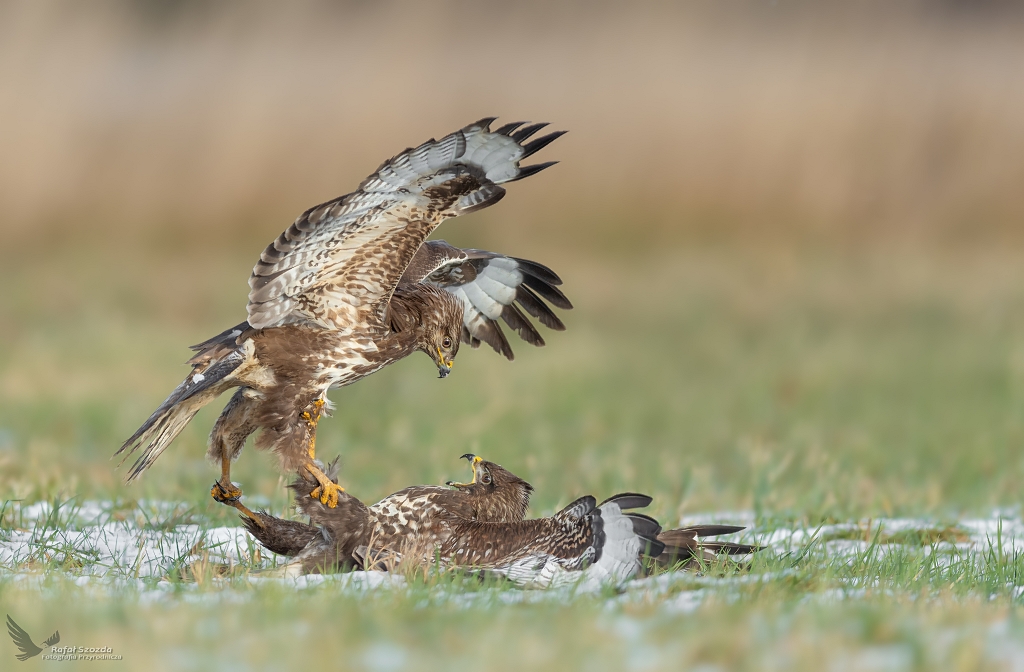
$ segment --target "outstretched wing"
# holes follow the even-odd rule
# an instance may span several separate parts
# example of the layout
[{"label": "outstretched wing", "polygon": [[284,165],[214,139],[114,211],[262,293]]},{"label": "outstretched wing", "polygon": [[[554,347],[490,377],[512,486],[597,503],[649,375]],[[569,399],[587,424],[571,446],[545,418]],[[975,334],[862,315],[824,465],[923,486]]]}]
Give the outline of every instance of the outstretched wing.
[{"label": "outstretched wing", "polygon": [[557,287],[563,283],[553,271],[539,263],[480,250],[457,248],[441,240],[424,242],[408,267],[399,284],[421,282],[443,288],[458,297],[464,305],[463,341],[477,348],[483,341],[510,360],[515,359],[512,350],[498,322],[500,318],[527,342],[542,347],[545,341],[524,312],[538,319],[543,325],[560,332],[566,327],[546,303],[545,299],[558,308],[569,310],[573,305]]},{"label": "outstretched wing", "polygon": [[52,647],[60,642],[60,635],[58,630],[53,633],[49,638],[44,641],[44,647]]},{"label": "outstretched wing", "polygon": [[484,568],[496,568],[526,561],[529,566],[541,566],[548,558],[560,564],[578,568],[579,559],[588,554],[587,549],[593,544],[594,536],[590,516],[580,519],[570,519],[547,518],[526,520],[518,522],[490,522],[462,519],[453,522],[451,535],[441,546],[439,554],[454,564]]},{"label": "outstretched wing", "polygon": [[391,295],[422,242],[445,218],[478,210],[498,201],[506,191],[499,185],[532,175],[555,162],[519,167],[519,163],[563,134],[557,131],[528,142],[524,142],[546,124],[534,124],[515,131],[523,122],[506,125],[492,132],[489,127],[493,119],[483,119],[437,141],[433,140],[397,155],[364,180],[357,191],[307,210],[263,252],[249,281],[248,322],[256,329],[293,322],[310,322],[338,329],[354,323],[365,309],[374,309],[382,319]]},{"label": "outstretched wing", "polygon": [[22,653],[16,656],[19,660],[24,661],[40,653],[42,649],[35,645],[28,633],[23,629],[7,614],[7,625],[10,636],[17,647]]}]

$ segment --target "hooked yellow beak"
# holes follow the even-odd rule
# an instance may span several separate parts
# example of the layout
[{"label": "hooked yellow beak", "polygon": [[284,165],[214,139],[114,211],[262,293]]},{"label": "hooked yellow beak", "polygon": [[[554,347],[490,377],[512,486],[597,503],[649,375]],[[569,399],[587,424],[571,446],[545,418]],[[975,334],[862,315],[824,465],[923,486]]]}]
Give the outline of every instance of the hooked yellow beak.
[{"label": "hooked yellow beak", "polygon": [[450,372],[454,364],[454,359],[446,361],[441,350],[440,346],[437,346],[437,363],[439,374],[439,378],[445,378]]},{"label": "hooked yellow beak", "polygon": [[460,459],[467,459],[470,463],[471,468],[473,471],[473,475],[472,480],[468,483],[463,483],[452,481],[447,481],[445,485],[457,487],[462,487],[474,484],[476,483],[477,475],[477,471],[476,466],[483,461],[481,457],[468,453],[461,456]]}]

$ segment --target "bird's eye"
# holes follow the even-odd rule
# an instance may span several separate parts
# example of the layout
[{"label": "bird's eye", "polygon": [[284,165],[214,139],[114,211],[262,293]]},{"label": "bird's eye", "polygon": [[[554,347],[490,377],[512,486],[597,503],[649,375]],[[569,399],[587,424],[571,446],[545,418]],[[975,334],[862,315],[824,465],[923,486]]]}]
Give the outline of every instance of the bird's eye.
[{"label": "bird's eye", "polygon": [[452,346],[452,342],[451,338],[447,337],[446,336],[443,340],[442,345],[446,349],[451,347]]},{"label": "bird's eye", "polygon": [[490,484],[492,479],[489,473],[484,473],[480,481],[484,484]]}]

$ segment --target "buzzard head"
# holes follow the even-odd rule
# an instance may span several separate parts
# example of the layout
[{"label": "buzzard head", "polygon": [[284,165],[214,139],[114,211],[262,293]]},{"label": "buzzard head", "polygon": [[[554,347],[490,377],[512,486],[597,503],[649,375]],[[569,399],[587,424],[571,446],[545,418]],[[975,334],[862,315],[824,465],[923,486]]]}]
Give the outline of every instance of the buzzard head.
[{"label": "buzzard head", "polygon": [[533,488],[530,484],[497,464],[472,454],[466,454],[461,457],[468,460],[473,471],[473,478],[469,483],[447,482],[448,485],[480,500],[474,503],[477,511],[476,518],[481,521],[518,522],[525,518]]},{"label": "buzzard head", "polygon": [[436,290],[431,305],[431,310],[423,316],[417,348],[429,355],[437,367],[440,378],[445,378],[451,371],[459,347],[463,324],[463,304],[458,298],[444,290]]}]

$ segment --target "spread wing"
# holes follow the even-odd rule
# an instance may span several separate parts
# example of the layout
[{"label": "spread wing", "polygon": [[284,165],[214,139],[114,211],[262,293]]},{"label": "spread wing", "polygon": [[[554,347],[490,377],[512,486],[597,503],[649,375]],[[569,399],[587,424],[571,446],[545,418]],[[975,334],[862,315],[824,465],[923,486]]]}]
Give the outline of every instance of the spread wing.
[{"label": "spread wing", "polygon": [[439,240],[424,243],[407,268],[401,280],[401,284],[421,282],[443,288],[461,299],[464,306],[463,341],[477,348],[483,341],[510,360],[515,359],[512,350],[499,324],[499,318],[531,345],[544,346],[544,340],[524,312],[538,319],[544,325],[559,332],[566,328],[545,301],[567,311],[573,305],[557,287],[563,283],[553,271],[539,263],[475,249],[461,249]]},{"label": "spread wing", "polygon": [[523,122],[508,124],[492,132],[489,127],[493,119],[484,119],[440,139],[430,141],[393,157],[360,184],[357,191],[307,210],[262,253],[251,275],[248,309],[249,324],[256,329],[294,322],[310,322],[330,328],[343,328],[354,323],[368,307],[383,318],[390,297],[411,260],[428,235],[446,218],[478,210],[498,201],[506,191],[499,185],[521,179],[547,168],[555,162],[520,167],[518,163],[562,135],[559,131],[525,142],[546,124],[535,124],[516,130]]},{"label": "spread wing", "polygon": [[585,572],[588,580],[598,584],[629,579],[640,570],[642,555],[659,556],[666,546],[656,538],[662,529],[655,519],[626,510],[647,506],[651,501],[649,496],[624,492],[597,505],[592,496],[581,497],[550,518],[529,520],[516,523],[488,523],[476,521],[461,521],[453,525],[452,535],[441,548],[441,555],[451,558],[456,565],[466,565],[502,575],[520,584],[550,585],[557,580],[576,580],[584,577],[576,572]]},{"label": "spread wing", "polygon": [[592,546],[596,535],[600,535],[600,526],[593,526],[596,501],[592,496],[585,496],[578,499],[551,517],[513,522],[489,522],[461,519],[452,523],[452,534],[442,547],[441,556],[453,558],[457,564],[487,567],[498,567],[510,564],[525,558],[557,558],[563,564],[567,563],[577,568],[581,559],[588,554],[587,549]]},{"label": "spread wing", "polygon": [[439,556],[450,559],[453,564],[490,569],[506,567],[526,560],[531,567],[550,558],[562,565],[579,569],[581,557],[593,555],[587,550],[593,545],[594,531],[588,518],[570,521],[559,521],[553,518],[544,518],[511,523],[474,521],[461,519],[452,522],[452,534],[441,546]]}]

